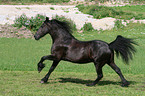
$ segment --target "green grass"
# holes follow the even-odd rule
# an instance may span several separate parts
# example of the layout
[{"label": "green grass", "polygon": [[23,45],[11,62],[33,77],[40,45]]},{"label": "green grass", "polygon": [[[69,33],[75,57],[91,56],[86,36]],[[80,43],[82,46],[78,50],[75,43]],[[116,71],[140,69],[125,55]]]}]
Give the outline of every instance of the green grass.
[{"label": "green grass", "polygon": [[[114,9],[118,10],[118,11],[122,11],[127,13],[133,13],[133,15],[132,16],[135,17],[135,19],[141,19],[142,18],[142,19],[145,19],[145,10],[144,9],[145,9],[145,5],[132,5],[132,6],[129,6],[130,5],[122,6],[122,7],[114,7]],[[122,17],[121,18],[124,18],[127,19],[126,17],[130,18],[131,17],[131,14],[126,14],[129,15],[129,16],[126,16],[126,15],[122,15]],[[126,17],[125,17],[126,16]],[[129,16],[130,16],[130,17]]]},{"label": "green grass", "polygon": [[144,75],[139,75],[125,74],[127,78],[130,82],[131,83],[130,87],[120,87],[120,81],[119,77],[115,74],[110,74],[108,73],[104,75],[104,77],[96,86],[92,87],[88,87],[84,84],[89,83],[91,83],[95,78],[96,74],[94,73],[86,73],[66,72],[56,72],[52,73],[50,80],[49,78],[49,83],[45,84],[40,84],[40,78],[46,73],[44,72],[40,73],[40,74],[35,71],[0,71],[0,85],[1,89],[0,94],[2,96],[123,96],[121,95],[128,96],[144,96],[145,94]]},{"label": "green grass", "polygon": [[145,4],[145,1],[143,0],[113,0],[115,1],[111,0],[85,0],[88,1],[99,1],[100,3],[104,3],[110,1],[110,2],[114,2],[119,3],[116,1],[120,1],[121,3],[121,1],[125,3],[136,4]]},{"label": "green grass", "polygon": [[101,6],[93,5],[89,5],[83,6],[85,5],[80,5],[76,6],[78,7],[80,11],[86,14],[92,15],[93,17],[98,19],[106,17],[111,17],[119,19],[131,20],[130,19],[134,18],[138,20],[139,19],[145,19],[145,13],[144,8],[145,10],[145,5],[135,5],[129,6],[129,5],[118,7],[113,7]]},{"label": "green grass", "polygon": [[137,43],[138,41],[139,46],[136,46],[137,52],[132,60],[129,65],[125,65],[119,57],[119,59],[115,58],[116,63],[119,67],[126,78],[131,84],[128,88],[124,88],[119,85],[121,84],[119,76],[107,65],[103,67],[104,78],[94,87],[89,87],[85,86],[86,83],[90,83],[96,78],[96,74],[95,69],[93,63],[81,65],[63,61],[62,60],[50,77],[48,84],[39,84],[40,81],[50,68],[52,61],[45,61],[46,66],[43,70],[42,73],[38,74],[37,69],[37,64],[42,56],[50,54],[51,44],[51,37],[48,35],[36,42],[34,39],[28,39],[20,38],[22,39],[12,38],[0,38],[0,59],[1,57],[0,66],[0,95],[5,96],[48,96],[48,94],[51,96],[94,96],[98,95],[113,96],[119,95],[120,96],[124,95],[127,96],[141,96],[145,95],[145,70],[144,72],[145,66],[145,60],[144,62],[145,54],[144,56],[145,48],[145,24],[135,24],[131,23],[126,27],[117,30],[115,29],[103,31],[93,31],[81,33],[73,33],[74,36],[80,40],[88,40],[97,39],[102,40],[107,42],[111,42],[115,39],[117,35],[123,35],[124,37],[133,38]]}]

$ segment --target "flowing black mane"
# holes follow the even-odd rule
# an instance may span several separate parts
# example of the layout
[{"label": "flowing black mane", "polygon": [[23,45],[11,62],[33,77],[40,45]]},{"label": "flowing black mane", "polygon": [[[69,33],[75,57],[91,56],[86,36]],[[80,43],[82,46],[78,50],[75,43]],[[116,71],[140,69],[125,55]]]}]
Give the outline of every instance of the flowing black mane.
[{"label": "flowing black mane", "polygon": [[65,22],[54,19],[53,19],[50,21],[54,24],[55,24],[60,28],[65,30],[66,32],[71,33],[72,33],[72,27],[70,26],[71,24],[69,22],[65,21]]}]

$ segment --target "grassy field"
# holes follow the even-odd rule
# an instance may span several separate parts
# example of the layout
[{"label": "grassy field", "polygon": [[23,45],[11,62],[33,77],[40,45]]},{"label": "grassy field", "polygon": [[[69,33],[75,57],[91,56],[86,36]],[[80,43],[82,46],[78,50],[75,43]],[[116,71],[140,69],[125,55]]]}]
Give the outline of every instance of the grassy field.
[{"label": "grassy field", "polygon": [[120,87],[120,80],[117,76],[116,74],[111,74],[109,73],[105,74],[103,80],[100,81],[96,86],[92,87],[88,87],[84,84],[89,83],[91,83],[95,78],[96,74],[94,73],[83,73],[77,72],[79,73],[73,72],[56,72],[52,73],[50,80],[49,78],[49,83],[45,84],[41,84],[39,83],[40,79],[45,73],[46,72],[43,72],[39,74],[35,71],[0,71],[1,76],[0,81],[1,90],[0,93],[1,96],[120,96],[124,95],[125,96],[144,96],[145,94],[144,87],[144,79],[145,79],[143,74],[134,75],[130,74],[125,74],[125,75],[129,80],[131,84],[129,87]]},{"label": "grassy field", "polygon": [[131,20],[130,19],[134,18],[138,20],[139,19],[145,19],[145,12],[144,8],[145,10],[145,5],[131,5],[133,6],[128,5],[124,6],[110,7],[105,6],[89,5],[79,5],[77,6],[79,10],[80,11],[86,14],[92,15],[93,17],[98,19],[106,17],[111,17],[119,19]]},{"label": "grassy field", "polygon": [[127,80],[130,81],[131,86],[125,88],[120,86],[120,79],[116,73],[107,65],[103,67],[104,78],[97,85],[93,87],[89,87],[85,86],[86,83],[90,83],[96,78],[96,74],[94,66],[92,63],[83,65],[79,65],[68,62],[62,61],[55,70],[50,77],[49,83],[45,84],[39,84],[40,80],[46,73],[49,69],[51,65],[52,61],[45,61],[46,66],[40,75],[37,71],[37,64],[41,57],[42,56],[50,54],[51,43],[51,39],[49,35],[46,36],[39,41],[35,41],[34,39],[27,39],[23,38],[19,39],[15,38],[0,38],[0,59],[1,57],[0,66],[0,96],[49,96],[47,95],[54,96],[98,96],[102,95],[107,96],[117,96],[115,95],[123,96],[121,95],[130,96],[141,96],[145,95],[145,70],[144,72],[145,66],[145,60],[144,62],[145,54],[144,56],[145,48],[145,24],[132,24],[132,23],[122,29],[115,30],[115,29],[104,31],[95,31],[80,33],[73,33],[74,36],[80,40],[86,40],[99,39],[105,41],[109,43],[115,39],[117,35],[121,35],[125,37],[132,38],[137,42],[138,42],[139,46],[136,46],[137,52],[134,57],[133,61],[131,61],[129,65],[125,65],[120,58],[115,60],[117,65],[119,66]]}]

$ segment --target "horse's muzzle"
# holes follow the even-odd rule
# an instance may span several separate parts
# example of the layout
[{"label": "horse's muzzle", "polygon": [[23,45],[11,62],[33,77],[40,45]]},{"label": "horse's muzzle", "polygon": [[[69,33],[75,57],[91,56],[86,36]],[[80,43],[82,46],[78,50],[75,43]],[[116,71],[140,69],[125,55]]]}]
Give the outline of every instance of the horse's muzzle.
[{"label": "horse's muzzle", "polygon": [[39,40],[39,36],[34,35],[35,40]]}]

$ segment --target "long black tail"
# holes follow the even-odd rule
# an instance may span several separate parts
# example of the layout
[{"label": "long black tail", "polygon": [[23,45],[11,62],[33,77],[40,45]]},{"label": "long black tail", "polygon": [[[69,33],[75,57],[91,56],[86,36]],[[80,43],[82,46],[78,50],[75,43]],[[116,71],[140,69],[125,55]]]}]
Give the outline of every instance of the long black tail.
[{"label": "long black tail", "polygon": [[112,42],[109,44],[110,49],[116,52],[116,55],[117,57],[120,56],[122,57],[123,61],[125,61],[126,64],[128,64],[130,59],[132,59],[132,54],[136,52],[136,50],[134,46],[133,45],[133,44],[136,45],[138,44],[136,43],[131,39],[127,38],[122,37],[124,36],[118,35],[116,39]]}]

